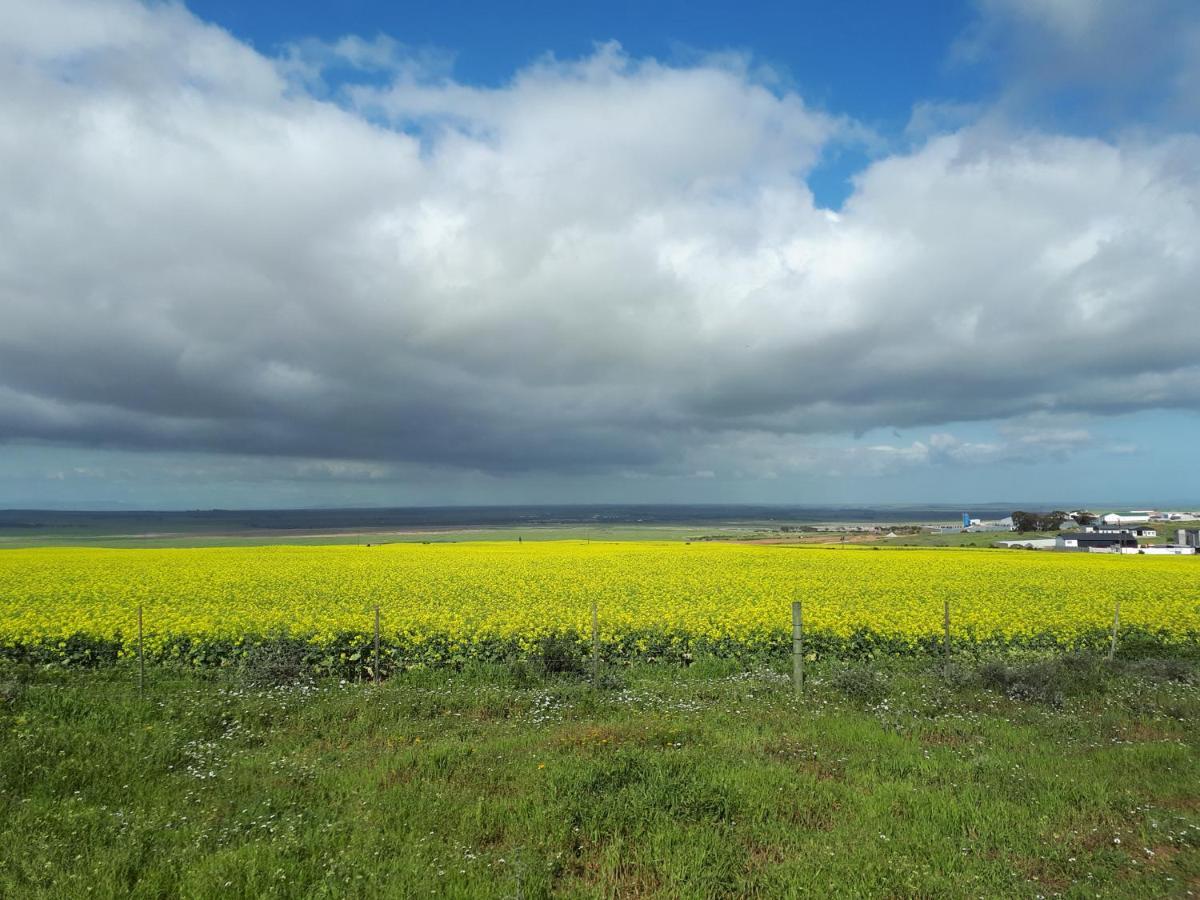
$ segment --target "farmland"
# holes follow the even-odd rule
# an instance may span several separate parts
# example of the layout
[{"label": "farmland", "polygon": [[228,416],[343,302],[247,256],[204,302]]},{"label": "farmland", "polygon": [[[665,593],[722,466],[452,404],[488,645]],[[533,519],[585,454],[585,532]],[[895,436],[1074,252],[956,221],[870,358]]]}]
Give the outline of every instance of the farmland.
[{"label": "farmland", "polygon": [[60,548],[13,550],[0,554],[0,645],[6,653],[51,662],[92,662],[131,653],[138,606],[144,609],[146,652],[152,657],[221,665],[237,660],[253,644],[286,635],[304,642],[312,667],[333,674],[362,674],[376,604],[381,610],[384,664],[389,670],[473,659],[504,659],[528,653],[546,634],[589,636],[591,602],[598,604],[602,654],[612,660],[682,659],[700,653],[746,658],[781,656],[790,644],[789,603],[802,599],[813,654],[929,651],[941,641],[943,600],[951,604],[953,641],[959,646],[1094,647],[1105,641],[1119,599],[1124,639],[1162,645],[1193,645],[1200,634],[1200,581],[1194,559],[1032,554],[1012,551],[813,549],[674,543],[482,543],[131,550]]},{"label": "farmland", "polygon": [[[152,549],[46,548],[0,552],[0,896],[103,896],[365,897],[837,896],[1186,896],[1200,886],[1197,728],[1200,717],[1200,587],[1194,560],[951,549],[826,549],[723,544],[514,542],[421,545]],[[809,678],[799,694],[789,680],[790,602],[805,602]],[[599,612],[602,664],[592,673],[586,658],[593,601]],[[374,607],[380,606],[383,683],[371,685]],[[943,602],[950,601],[954,654],[944,666],[940,654]],[[1121,643],[1110,661],[1107,644],[1114,603],[1121,600]],[[138,607],[144,612],[146,673],[134,657]]]}]

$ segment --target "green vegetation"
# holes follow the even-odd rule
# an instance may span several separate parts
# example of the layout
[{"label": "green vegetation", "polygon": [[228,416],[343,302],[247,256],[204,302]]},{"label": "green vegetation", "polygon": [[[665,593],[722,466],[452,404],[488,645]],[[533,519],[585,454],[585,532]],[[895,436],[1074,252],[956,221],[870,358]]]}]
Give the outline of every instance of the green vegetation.
[{"label": "green vegetation", "polygon": [[[1018,531],[1027,532],[1052,532],[1056,531],[1071,518],[1065,511],[1057,510],[1050,512],[1037,512],[1015,511],[1011,514],[1014,526]],[[1089,516],[1087,521],[1092,521],[1093,517]]]},{"label": "green vegetation", "polygon": [[1192,660],[1011,655],[991,662],[956,658],[946,672],[932,660],[815,661],[805,696],[796,699],[784,671],[701,658],[688,669],[658,664],[608,670],[594,689],[573,649],[546,642],[533,662],[408,672],[381,685],[309,680],[283,649],[247,659],[240,670],[196,674],[153,666],[139,700],[136,671],[125,663],[89,671],[37,670],[9,662],[0,672],[0,897],[500,897],[687,896],[1161,897],[1200,892],[1200,677]]}]

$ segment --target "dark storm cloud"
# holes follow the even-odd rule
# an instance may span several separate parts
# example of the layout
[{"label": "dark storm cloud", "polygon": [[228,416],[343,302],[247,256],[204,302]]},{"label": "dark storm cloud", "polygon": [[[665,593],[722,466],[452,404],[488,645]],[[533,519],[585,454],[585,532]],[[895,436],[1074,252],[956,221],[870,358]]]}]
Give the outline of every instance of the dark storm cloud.
[{"label": "dark storm cloud", "polygon": [[[1186,135],[1104,141],[968,125],[870,165],[841,213],[816,208],[802,177],[830,142],[861,139],[864,130],[767,88],[735,59],[678,69],[629,59],[611,45],[576,63],[538,62],[501,89],[477,89],[425,70],[391,44],[353,42],[266,58],[176,6],[53,2],[0,12],[0,438],[513,472],[702,471],[728,455],[765,469],[800,452],[807,435],[1059,413],[1116,413],[1155,407],[1200,408],[1200,319],[1191,313],[1200,276],[1200,140]],[[998,459],[1040,445],[1024,437],[999,447],[943,437],[909,448],[873,448],[882,460]],[[395,73],[387,88],[357,88],[328,103],[317,62],[339,54],[350,64]]]}]

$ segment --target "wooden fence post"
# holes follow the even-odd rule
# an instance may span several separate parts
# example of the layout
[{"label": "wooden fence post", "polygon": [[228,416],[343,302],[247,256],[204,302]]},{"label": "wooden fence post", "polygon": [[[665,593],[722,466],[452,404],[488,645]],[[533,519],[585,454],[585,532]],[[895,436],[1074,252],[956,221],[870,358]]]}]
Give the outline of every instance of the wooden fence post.
[{"label": "wooden fence post", "polygon": [[138,611],[138,650],[139,672],[138,686],[139,690],[139,699],[144,699],[144,678],[145,674],[144,659],[143,634],[143,607],[139,604]]},{"label": "wooden fence post", "polygon": [[374,653],[373,674],[374,682],[377,686],[380,681],[380,607],[375,604],[374,611]]},{"label": "wooden fence post", "polygon": [[950,624],[950,606],[948,598],[944,600],[944,649],[943,654],[944,660],[943,675],[944,680],[949,680],[951,647]]},{"label": "wooden fence post", "polygon": [[594,598],[591,605],[592,643],[592,677],[593,687],[597,687],[599,682],[599,636],[598,613],[598,603]]},{"label": "wooden fence post", "polygon": [[794,690],[797,695],[803,691],[804,683],[803,636],[802,601],[794,601],[792,605],[793,671]]},{"label": "wooden fence post", "polygon": [[1112,628],[1110,648],[1108,658],[1110,662],[1114,661],[1119,627],[1120,598],[1118,598],[1115,603],[1113,624]]}]

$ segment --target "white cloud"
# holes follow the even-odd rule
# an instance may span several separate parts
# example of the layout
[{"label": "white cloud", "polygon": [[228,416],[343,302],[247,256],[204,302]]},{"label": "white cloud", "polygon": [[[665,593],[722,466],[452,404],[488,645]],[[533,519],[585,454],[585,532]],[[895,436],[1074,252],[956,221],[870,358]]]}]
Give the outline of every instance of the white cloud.
[{"label": "white cloud", "polygon": [[[630,57],[610,43],[580,61],[539,60],[501,88],[472,87],[415,62],[388,40],[338,42],[330,51],[351,65],[394,73],[387,88],[359,86],[336,105],[296,85],[296,53],[270,60],[175,5],[55,2],[0,13],[0,434],[91,445],[189,449],[325,460],[300,476],[386,477],[377,464],[403,463],[489,471],[717,472],[717,454],[741,452],[747,473],[772,474],[807,452],[822,467],[831,460],[807,435],[1078,411],[1113,412],[1200,404],[1200,320],[1188,313],[1200,271],[1200,141],[1187,135],[1109,142],[967,124],[865,169],[840,215],[816,207],[804,179],[829,142],[860,139],[863,130],[761,80],[749,64],[727,56],[680,68]],[[1011,449],[936,439],[906,447],[881,445],[832,464],[850,469],[996,458]],[[309,85],[329,59],[310,47]]]}]

